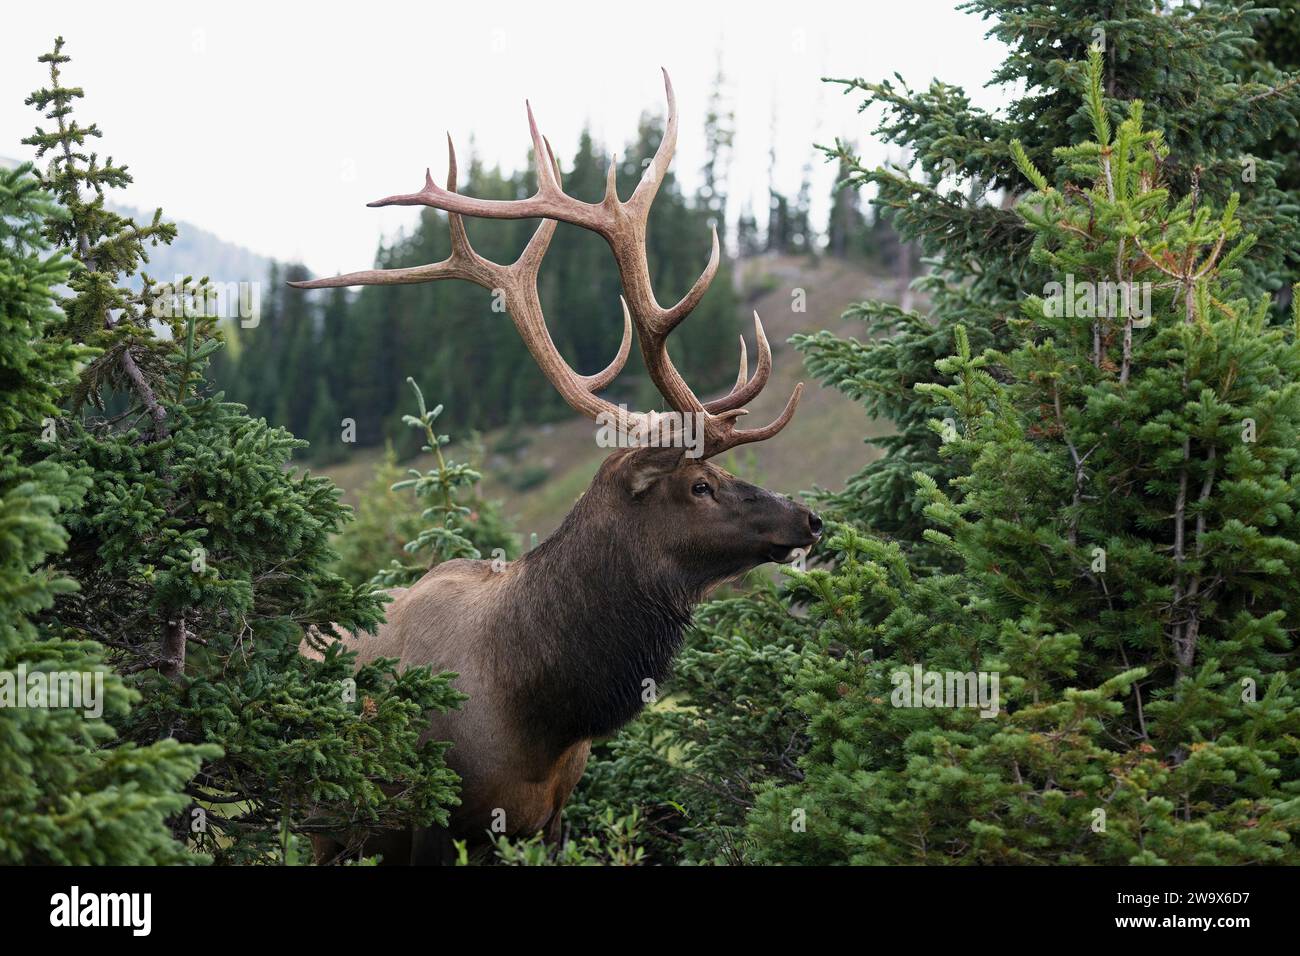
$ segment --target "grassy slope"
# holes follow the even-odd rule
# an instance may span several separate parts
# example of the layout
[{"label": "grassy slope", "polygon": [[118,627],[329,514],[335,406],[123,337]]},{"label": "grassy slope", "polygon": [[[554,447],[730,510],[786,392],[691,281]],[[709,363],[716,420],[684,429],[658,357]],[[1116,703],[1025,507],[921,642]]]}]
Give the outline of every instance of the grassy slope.
[{"label": "grassy slope", "polygon": [[[876,433],[876,423],[865,419],[860,408],[843,396],[809,379],[800,357],[786,342],[793,333],[828,329],[848,335],[858,332],[839,318],[846,305],[867,298],[897,298],[893,281],[874,277],[857,266],[824,259],[815,264],[801,259],[764,257],[743,263],[743,288],[755,290],[747,307],[759,311],[773,349],[773,370],[766,389],[749,407],[748,426],[764,425],[779,413],[796,382],[805,381],[805,392],[795,419],[780,435],[760,445],[738,448],[718,461],[726,468],[775,491],[792,494],[815,487],[838,488],[877,452],[863,443],[863,436]],[[526,546],[531,532],[541,539],[553,531],[591,479],[607,451],[595,446],[593,424],[579,418],[530,430],[530,444],[512,457],[492,454],[483,464],[485,496],[502,502]],[[369,482],[381,453],[379,449],[360,449],[347,462],[312,470],[330,476],[345,491],[345,500],[355,504],[356,492]],[[501,477],[524,463],[543,466],[550,474],[544,482],[524,492],[513,490]],[[806,291],[806,312],[792,312],[792,289]],[[745,328],[752,364],[754,349],[752,326]],[[498,435],[483,435],[485,447],[492,448]],[[423,469],[429,463],[419,459],[405,465]],[[429,396],[434,401],[454,401],[454,396]]]}]

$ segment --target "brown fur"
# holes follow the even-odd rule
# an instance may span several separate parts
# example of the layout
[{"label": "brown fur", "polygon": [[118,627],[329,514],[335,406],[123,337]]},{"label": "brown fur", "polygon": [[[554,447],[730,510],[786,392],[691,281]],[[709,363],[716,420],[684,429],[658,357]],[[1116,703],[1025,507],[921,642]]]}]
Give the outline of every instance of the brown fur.
[{"label": "brown fur", "polygon": [[[397,657],[401,667],[425,665],[458,674],[453,684],[470,698],[456,711],[433,715],[424,738],[452,741],[446,761],[462,777],[461,805],[453,810],[449,833],[417,833],[409,842],[390,837],[382,841],[392,861],[430,862],[448,858],[451,837],[480,844],[489,833],[560,835],[561,810],[584,771],[593,738],[614,732],[642,708],[648,681],[663,682],[694,605],[719,584],[769,560],[786,560],[792,548],[812,545],[821,525],[808,509],[742,481],[707,462],[683,458],[680,449],[643,449],[612,454],[560,528],[533,552],[496,570],[490,561],[456,560],[438,565],[408,589],[398,590],[376,635],[345,638],[360,665],[380,657]],[[709,485],[709,494],[697,494],[701,481]]]}]

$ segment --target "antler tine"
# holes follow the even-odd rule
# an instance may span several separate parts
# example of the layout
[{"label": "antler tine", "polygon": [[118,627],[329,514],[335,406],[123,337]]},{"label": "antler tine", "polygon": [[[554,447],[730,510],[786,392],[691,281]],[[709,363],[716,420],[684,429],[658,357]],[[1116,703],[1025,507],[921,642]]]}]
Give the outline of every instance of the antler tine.
[{"label": "antler tine", "polygon": [[[607,367],[594,375],[582,375],[573,370],[559,353],[547,330],[535,283],[540,265],[556,227],[556,220],[544,218],[518,260],[508,267],[481,257],[471,246],[461,214],[447,210],[453,252],[439,263],[406,268],[360,271],[339,276],[289,283],[293,287],[309,289],[361,285],[409,284],[448,278],[464,278],[488,289],[503,291],[507,310],[531,355],[548,379],[575,410],[593,417],[606,413],[614,420],[628,420],[615,405],[594,396],[617,377],[629,357],[632,339],[632,322],[625,305],[623,334],[619,350]],[[453,142],[448,135],[449,160],[447,181],[449,190],[456,189],[458,168]],[[561,172],[548,142],[544,154],[550,158],[551,176],[558,189]],[[426,171],[427,183],[432,184],[431,175]]]},{"label": "antler tine", "polygon": [[735,429],[732,416],[746,413],[742,410],[723,412],[726,420],[722,427],[715,429],[716,434],[711,438],[706,431],[705,456],[710,457],[737,446],[766,440],[778,433],[792,420],[802,395],[805,383],[799,382],[795,387],[782,412],[777,418],[767,425],[756,429]]},{"label": "antler tine", "polygon": [[389,285],[412,284],[447,278],[473,279],[469,275],[454,267],[449,259],[438,263],[406,268],[366,270],[311,280],[287,281],[288,286],[301,289],[313,289],[356,286],[361,285]]},{"label": "antler tine", "polygon": [[651,283],[645,249],[645,230],[651,206],[665,177],[675,153],[679,122],[674,90],[667,70],[662,68],[667,108],[665,130],[655,154],[627,203],[618,202],[615,186],[615,168],[612,156],[604,205],[616,210],[614,225],[610,232],[602,232],[615,255],[624,289],[631,300],[640,327],[661,337],[666,336],[693,311],[709,287],[720,265],[720,243],[714,226],[710,257],[705,269],[681,300],[667,309],[659,305]]},{"label": "antler tine", "polygon": [[[598,204],[587,203],[565,194],[553,169],[544,169],[547,157],[553,160],[549,146],[541,135],[530,103],[525,105],[538,169],[538,187],[534,195],[524,200],[486,200],[467,197],[438,186],[429,175],[421,192],[386,197],[369,205],[427,205],[457,214],[489,218],[542,218],[563,221],[594,231],[604,237],[615,256],[623,288],[640,340],[641,350],[655,385],[675,411],[695,413],[704,408],[666,358],[663,340],[699,303],[716,274],[720,264],[720,243],[713,229],[711,256],[704,270],[683,298],[669,309],[659,305],[652,286],[645,245],[645,233],[650,207],[675,152],[678,122],[675,95],[667,70],[663,71],[668,108],[665,134],[644,177],[627,203],[619,202],[616,190],[616,171],[612,159],[605,198]],[[526,260],[538,262],[537,253],[550,236],[540,236]]]},{"label": "antler tine", "polygon": [[753,313],[758,351],[757,365],[752,379],[747,380],[747,359],[746,346],[743,333],[740,337],[740,373],[732,390],[728,395],[705,404],[706,412],[717,413],[738,408],[757,396],[765,386],[772,367],[770,346],[757,311]]},{"label": "antler tine", "polygon": [[[548,218],[543,220],[523,251],[512,267],[520,270],[535,280],[541,264],[557,225],[557,220]],[[542,138],[552,175],[558,189],[561,181],[560,168],[549,143]],[[543,178],[541,158],[543,154],[538,152],[538,172],[539,184]],[[531,124],[532,116],[530,108],[529,112]],[[537,132],[534,124],[533,131]]]},{"label": "antler tine", "polygon": [[738,335],[740,350],[739,370],[736,383],[733,389],[733,393],[737,391],[745,385],[748,375],[748,369],[747,348],[743,333]]},{"label": "antler tine", "polygon": [[656,328],[662,335],[666,335],[691,313],[706,293],[720,266],[720,244],[715,225],[712,229],[710,258],[704,270],[681,300],[668,309],[662,309],[653,302],[653,291],[650,289],[651,302],[647,304],[653,313],[657,313]]},{"label": "antler tine", "polygon": [[486,218],[551,218],[595,231],[607,240],[618,262],[621,281],[631,303],[636,323],[664,336],[694,309],[716,274],[721,253],[715,236],[713,252],[705,270],[681,301],[666,309],[659,305],[653,293],[644,246],[644,230],[650,209],[675,151],[678,123],[675,95],[666,69],[664,75],[668,112],[665,133],[650,166],[628,202],[619,202],[615,186],[616,169],[612,159],[606,194],[600,204],[587,203],[564,193],[557,179],[543,168],[546,143],[539,131],[530,103],[525,105],[538,168],[538,189],[533,196],[520,200],[487,200],[467,197],[438,186],[427,172],[424,188],[414,193],[393,195],[368,204],[374,207],[393,205],[428,205],[451,213]]},{"label": "antler tine", "polygon": [[557,164],[549,143],[540,133],[529,101],[525,101],[526,109],[537,170],[539,194],[569,198],[563,194]]},{"label": "antler tine", "polygon": [[[452,259],[459,255],[475,259],[479,258],[470,244],[462,217],[458,214],[448,212],[448,219],[452,249]],[[453,142],[449,131],[447,135],[448,153],[448,164],[447,189],[454,192],[457,186],[457,160]],[[427,169],[426,176],[431,182]]]},{"label": "antler tine", "polygon": [[616,208],[620,206],[617,190],[617,154],[611,152],[607,168],[606,189],[603,204],[610,208]]},{"label": "antler tine", "polygon": [[[367,270],[313,280],[287,283],[292,287],[306,289],[370,285],[410,284],[447,278],[465,279],[488,289],[498,288],[500,275],[505,268],[478,255],[470,245],[462,218],[450,212],[448,216],[452,250],[447,258],[437,263],[414,267],[393,269]],[[454,190],[457,178],[457,161],[453,143],[448,133],[448,186]],[[426,169],[426,183],[432,183],[431,173]]]},{"label": "antler tine", "polygon": [[626,361],[630,354],[633,335],[633,322],[625,301],[623,302],[624,326],[619,350],[615,357],[607,367],[600,372],[590,376],[583,376],[589,391],[594,393],[601,391],[614,381],[624,368]]},{"label": "antler tine", "polygon": [[[730,394],[704,405],[675,369],[667,350],[667,337],[696,307],[719,270],[721,253],[716,227],[712,231],[712,248],[707,266],[681,300],[666,309],[657,302],[651,281],[645,241],[650,208],[664,180],[675,151],[679,118],[672,82],[664,70],[667,117],[664,134],[646,171],[627,203],[618,200],[616,158],[611,156],[605,195],[600,203],[588,203],[565,194],[552,146],[540,132],[530,103],[526,108],[537,169],[537,192],[523,200],[482,200],[455,193],[454,160],[447,188],[439,187],[428,173],[422,191],[386,197],[368,205],[426,205],[446,211],[453,224],[453,255],[444,263],[408,270],[387,270],[381,280],[372,273],[359,273],[318,284],[349,284],[348,279],[364,276],[375,282],[415,282],[459,275],[506,291],[507,307],[534,358],[573,407],[588,414],[614,408],[591,394],[612,382],[627,357],[633,325],[648,372],[667,404],[676,412],[703,416],[706,456],[737,445],[763,440],[779,432],[791,419],[802,393],[802,383],[796,387],[780,417],[761,429],[736,429],[735,420],[748,412],[741,407],[764,389],[771,370],[771,350],[758,315],[754,314],[758,361],[753,377],[748,376],[746,347],[742,335],[740,371]],[[623,291],[624,334],[619,353],[609,367],[594,376],[579,376],[563,361],[547,333],[536,291],[536,277],[557,220],[594,231],[605,239],[616,259]],[[478,257],[469,247],[460,216],[509,219],[542,218],[543,222],[518,260],[507,268]]]},{"label": "antler tine", "polygon": [[647,213],[655,197],[675,153],[678,129],[678,117],[674,90],[667,69],[660,67],[663,74],[667,104],[667,115],[664,134],[654,156],[629,200],[627,205]]},{"label": "antler tine", "polygon": [[[701,403],[673,365],[667,350],[667,336],[696,308],[720,268],[720,243],[716,227],[712,230],[710,258],[703,272],[679,302],[666,309],[659,305],[651,285],[644,234],[650,208],[674,156],[677,138],[678,118],[674,89],[667,71],[663,70],[668,113],[664,135],[646,172],[626,204],[617,199],[617,160],[611,155],[604,198],[599,207],[608,213],[608,220],[594,229],[605,238],[615,256],[624,290],[623,306],[638,330],[640,347],[649,374],[668,404],[679,413],[704,415],[707,454],[716,454],[736,445],[760,441],[777,433],[791,420],[802,393],[802,383],[797,386],[780,417],[762,429],[736,430],[734,421],[746,412],[741,406],[758,395],[767,383],[772,366],[770,346],[758,314],[754,313],[758,360],[753,378],[748,378],[746,346],[741,336],[741,360],[736,384],[728,395],[707,404]],[[529,107],[530,133],[537,139],[536,121]],[[594,208],[582,203],[584,214]],[[539,194],[543,191],[539,173]],[[573,202],[560,191],[563,200]],[[566,216],[567,221],[583,224]]]},{"label": "antler tine", "polygon": [[487,200],[468,197],[438,186],[427,171],[424,188],[415,193],[394,195],[367,203],[371,208],[393,205],[426,205],[452,213],[483,218],[518,219],[527,218],[548,218],[572,223],[605,235],[608,228],[608,211],[599,206],[581,201],[564,193],[554,172],[546,169],[546,159],[550,151],[539,131],[530,104],[525,102],[538,172],[538,187],[533,196],[520,200]]}]

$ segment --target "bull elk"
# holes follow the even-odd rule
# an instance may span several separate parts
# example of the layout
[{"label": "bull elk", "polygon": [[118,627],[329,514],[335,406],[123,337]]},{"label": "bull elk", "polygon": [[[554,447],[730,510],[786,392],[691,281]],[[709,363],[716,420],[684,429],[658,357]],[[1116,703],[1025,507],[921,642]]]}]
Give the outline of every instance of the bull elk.
[{"label": "bull elk", "polygon": [[[433,716],[426,737],[452,741],[447,763],[462,777],[461,803],[452,813],[449,829],[371,835],[365,852],[384,852],[389,862],[435,863],[446,858],[452,837],[480,844],[495,821],[506,834],[560,836],[561,809],[584,771],[593,739],[612,733],[640,712],[646,680],[663,681],[697,604],[718,586],[766,562],[786,562],[818,541],[822,521],[807,508],[739,479],[706,460],[731,448],[768,439],[789,424],[803,389],[799,383],[778,418],[762,428],[740,429],[736,421],[767,382],[772,355],[758,314],[754,316],[759,358],[751,378],[742,334],[739,375],[729,395],[702,403],[676,370],[665,348],[669,334],[694,310],[717,271],[720,252],[715,228],[709,265],[680,302],[664,309],[653,294],[646,249],[647,216],[675,149],[678,121],[673,88],[665,71],[668,117],[665,134],[646,173],[626,203],[618,198],[612,160],[603,201],[589,204],[564,193],[555,156],[527,108],[539,184],[533,197],[512,201],[474,199],[456,193],[456,158],[450,143],[448,186],[439,188],[428,173],[422,191],[375,201],[370,206],[425,205],[448,213],[452,253],[442,262],[409,268],[366,271],[290,284],[300,288],[403,284],[448,279],[465,279],[498,293],[533,359],[572,409],[592,419],[617,422],[630,434],[653,432],[660,413],[629,413],[598,396],[623,369],[635,327],[646,369],[676,419],[694,421],[703,433],[703,451],[692,457],[680,447],[627,447],[612,453],[556,532],[522,558],[503,566],[484,560],[454,560],[439,564],[408,589],[395,589],[385,622],[373,637],[343,637],[358,653],[358,665],[382,656],[457,673],[455,685],[470,697],[460,710]],[[537,290],[538,272],[558,220],[602,235],[613,252],[621,280],[624,327],[620,350],[607,368],[594,375],[580,375],[561,357],[548,332]],[[468,241],[463,216],[502,219],[543,219],[518,261],[504,266],[477,255]],[[340,850],[318,839],[318,858]]]}]

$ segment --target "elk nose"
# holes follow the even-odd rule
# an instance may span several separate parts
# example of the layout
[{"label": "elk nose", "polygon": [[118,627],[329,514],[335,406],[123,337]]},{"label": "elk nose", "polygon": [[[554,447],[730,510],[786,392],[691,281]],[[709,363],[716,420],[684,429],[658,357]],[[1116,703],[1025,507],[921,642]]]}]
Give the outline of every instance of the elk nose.
[{"label": "elk nose", "polygon": [[823,525],[822,519],[815,512],[809,512],[808,523],[810,530],[814,536],[820,536]]}]

